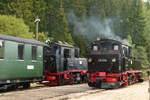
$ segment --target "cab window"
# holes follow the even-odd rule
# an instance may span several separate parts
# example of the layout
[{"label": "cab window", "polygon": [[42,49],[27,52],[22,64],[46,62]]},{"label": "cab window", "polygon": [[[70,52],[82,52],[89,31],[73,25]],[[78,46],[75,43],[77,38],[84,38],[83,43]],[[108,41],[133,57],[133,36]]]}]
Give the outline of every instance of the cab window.
[{"label": "cab window", "polygon": [[119,50],[119,46],[118,45],[114,45],[113,48],[113,50],[117,50],[115,51]]},{"label": "cab window", "polygon": [[126,58],[128,55],[128,48],[127,47],[123,47],[123,54]]},{"label": "cab window", "polygon": [[96,45],[93,46],[93,51],[98,51],[98,46]]},{"label": "cab window", "polygon": [[71,49],[64,49],[64,57],[67,58],[71,58],[71,54],[69,53],[71,53],[70,50]]}]

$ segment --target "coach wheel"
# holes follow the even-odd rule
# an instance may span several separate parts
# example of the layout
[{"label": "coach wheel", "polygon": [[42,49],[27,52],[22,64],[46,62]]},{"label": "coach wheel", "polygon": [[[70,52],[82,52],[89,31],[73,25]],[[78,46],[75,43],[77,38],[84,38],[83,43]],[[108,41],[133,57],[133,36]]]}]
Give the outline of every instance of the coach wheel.
[{"label": "coach wheel", "polygon": [[30,88],[30,83],[24,83],[23,86],[24,89],[26,89]]},{"label": "coach wheel", "polygon": [[12,91],[10,90],[14,90],[18,88],[18,85],[16,84],[10,86],[9,85],[8,90]]}]

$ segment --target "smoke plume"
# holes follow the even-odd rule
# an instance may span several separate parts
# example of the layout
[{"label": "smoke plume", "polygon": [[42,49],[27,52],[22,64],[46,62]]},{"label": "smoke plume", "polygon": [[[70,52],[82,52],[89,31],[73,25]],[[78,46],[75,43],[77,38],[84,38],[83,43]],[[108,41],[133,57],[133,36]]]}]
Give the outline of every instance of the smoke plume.
[{"label": "smoke plume", "polygon": [[92,16],[88,17],[85,16],[79,19],[79,17],[78,19],[72,10],[69,14],[68,12],[68,17],[69,23],[73,25],[73,29],[74,33],[75,34],[79,33],[86,36],[89,40],[93,40],[97,38],[95,37],[100,37],[110,39],[121,41],[125,43],[127,43],[127,41],[122,39],[122,38],[116,35],[113,30],[113,19],[100,19],[96,17]]}]

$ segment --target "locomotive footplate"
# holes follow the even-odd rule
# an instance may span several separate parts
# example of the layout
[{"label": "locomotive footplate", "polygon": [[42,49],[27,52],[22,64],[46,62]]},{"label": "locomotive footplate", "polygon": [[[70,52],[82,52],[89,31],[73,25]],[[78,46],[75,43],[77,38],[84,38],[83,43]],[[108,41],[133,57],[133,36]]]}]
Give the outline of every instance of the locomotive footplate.
[{"label": "locomotive footplate", "polygon": [[104,89],[109,89],[118,88],[123,84],[120,82],[114,82],[116,83],[112,82],[101,82],[101,88]]},{"label": "locomotive footplate", "polygon": [[97,83],[93,82],[95,83],[91,82],[88,82],[88,84],[90,87],[94,87],[104,89],[111,89],[118,88],[122,86],[122,83],[120,82],[114,82],[116,83],[112,82],[95,82]]}]

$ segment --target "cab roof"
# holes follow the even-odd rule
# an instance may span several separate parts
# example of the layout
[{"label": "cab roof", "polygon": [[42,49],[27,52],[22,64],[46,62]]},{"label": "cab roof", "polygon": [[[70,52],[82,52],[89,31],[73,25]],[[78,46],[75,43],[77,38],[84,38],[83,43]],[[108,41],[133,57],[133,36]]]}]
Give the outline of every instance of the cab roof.
[{"label": "cab roof", "polygon": [[57,42],[48,41],[47,44],[51,45],[55,45],[65,47],[74,48],[78,48],[74,46],[67,43],[59,42],[61,41]]},{"label": "cab roof", "polygon": [[122,45],[129,46],[130,48],[130,45],[129,44],[122,41],[119,41],[111,39],[103,39],[99,40],[93,42],[95,43],[100,42],[107,42],[116,43]]}]

